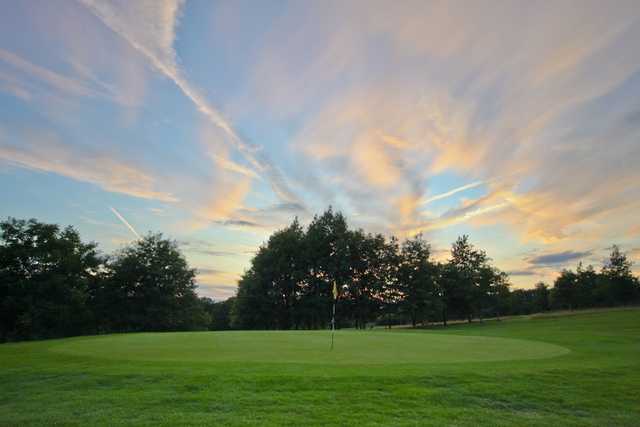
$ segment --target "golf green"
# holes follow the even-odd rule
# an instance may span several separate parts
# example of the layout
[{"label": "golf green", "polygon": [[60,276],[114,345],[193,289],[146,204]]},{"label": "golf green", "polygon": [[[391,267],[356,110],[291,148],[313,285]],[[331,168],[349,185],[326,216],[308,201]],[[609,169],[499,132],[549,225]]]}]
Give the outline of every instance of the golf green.
[{"label": "golf green", "polygon": [[104,336],[72,340],[50,347],[49,351],[71,355],[124,360],[147,361],[198,362],[214,364],[219,362],[332,364],[401,364],[462,363],[488,361],[546,358],[567,354],[569,350],[560,346],[537,341],[494,337],[403,333],[384,331],[338,331],[335,335],[334,349],[330,351],[330,333],[325,331],[263,331],[259,332],[147,333]]},{"label": "golf green", "polygon": [[426,426],[637,426],[640,419],[640,308],[626,308],[549,314],[421,329],[401,328],[360,331],[337,330],[334,348],[331,352],[329,331],[245,331],[178,333],[136,333],[0,344],[0,426],[43,425],[173,426],[177,425],[272,426],[325,426],[329,425]]}]

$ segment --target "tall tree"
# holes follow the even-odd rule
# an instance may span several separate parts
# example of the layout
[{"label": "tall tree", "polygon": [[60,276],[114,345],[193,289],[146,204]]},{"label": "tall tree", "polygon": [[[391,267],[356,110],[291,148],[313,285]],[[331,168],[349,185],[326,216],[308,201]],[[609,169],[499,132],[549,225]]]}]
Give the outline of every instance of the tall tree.
[{"label": "tall tree", "polygon": [[449,261],[450,267],[455,270],[455,278],[446,282],[448,287],[447,294],[448,311],[454,310],[458,315],[466,317],[470,323],[473,313],[478,310],[477,304],[480,293],[487,290],[481,289],[483,282],[482,274],[487,274],[484,269],[487,268],[488,259],[485,252],[481,250],[477,250],[470,242],[467,235],[463,235],[454,242],[451,249],[451,257]]},{"label": "tall tree", "polygon": [[439,294],[436,286],[434,265],[429,261],[430,247],[420,234],[411,239],[406,240],[402,246],[398,273],[402,300],[401,306],[410,318],[413,328],[419,322],[430,319],[439,309]]},{"label": "tall tree", "polygon": [[602,275],[609,287],[609,294],[612,299],[611,303],[627,305],[640,300],[640,285],[637,278],[633,276],[631,269],[632,263],[627,257],[625,253],[621,252],[617,245],[613,245],[609,259],[602,269]]},{"label": "tall tree", "polygon": [[[307,229],[305,241],[305,253],[307,257],[308,278],[303,289],[303,308],[305,315],[305,326],[309,328],[327,327],[331,317],[331,292],[334,281],[340,291],[349,283],[350,279],[348,226],[345,217],[340,213],[330,208],[321,215],[314,217]],[[342,305],[339,301],[337,308],[337,322],[342,316]]]},{"label": "tall tree", "polygon": [[93,321],[88,301],[88,287],[98,278],[101,261],[94,243],[83,243],[77,231],[71,227],[62,229],[54,224],[45,224],[33,219],[27,221],[10,218],[0,224],[0,340],[19,339],[46,338],[82,334],[92,330]]},{"label": "tall tree", "polygon": [[572,271],[567,269],[563,269],[559,276],[555,280],[552,292],[553,305],[557,308],[574,310],[576,304],[576,281],[577,275]]},{"label": "tall tree", "polygon": [[152,331],[185,330],[206,328],[210,321],[196,294],[195,270],[189,267],[176,242],[165,238],[160,234],[150,234],[121,250],[107,261],[108,278],[96,292],[96,305],[101,317],[107,321],[107,329],[117,331]]},{"label": "tall tree", "polygon": [[540,282],[535,285],[534,292],[534,311],[539,312],[544,312],[550,310],[550,291],[548,286],[544,282]]}]

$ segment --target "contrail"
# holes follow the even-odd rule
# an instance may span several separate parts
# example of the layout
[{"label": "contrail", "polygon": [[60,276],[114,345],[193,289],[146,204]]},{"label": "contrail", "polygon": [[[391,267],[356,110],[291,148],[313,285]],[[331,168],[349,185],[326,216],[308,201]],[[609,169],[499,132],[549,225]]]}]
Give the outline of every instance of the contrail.
[{"label": "contrail", "polygon": [[139,239],[141,238],[141,237],[129,222],[114,208],[110,206],[109,208],[124,225]]},{"label": "contrail", "polygon": [[420,205],[425,205],[435,201],[447,198],[457,193],[473,188],[477,187],[485,183],[487,181],[477,181],[451,190],[447,192],[439,194],[423,200]]},{"label": "contrail", "polygon": [[[94,0],[78,0],[109,28],[126,41],[136,50],[148,59],[154,68],[171,80],[190,101],[195,105],[197,109],[215,125],[223,130],[232,144],[244,155],[246,159],[259,173],[267,178],[275,194],[281,199],[289,203],[295,203],[300,205],[300,201],[287,184],[279,169],[260,151],[259,147],[245,141],[235,130],[230,122],[212,105],[204,97],[191,83],[184,78],[178,66],[174,62],[174,58],[167,61],[143,43],[139,42],[119,19],[117,11],[111,9],[108,3]],[[179,9],[184,2],[178,0],[175,5]],[[172,51],[170,57],[176,55]]]}]

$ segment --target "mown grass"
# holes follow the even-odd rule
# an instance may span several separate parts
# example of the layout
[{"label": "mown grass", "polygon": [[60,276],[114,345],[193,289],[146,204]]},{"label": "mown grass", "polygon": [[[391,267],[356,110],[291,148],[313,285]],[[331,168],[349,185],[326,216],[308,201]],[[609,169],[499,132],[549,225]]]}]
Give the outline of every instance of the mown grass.
[{"label": "mown grass", "polygon": [[[337,335],[335,352],[328,354],[326,332],[276,332],[120,335],[0,345],[0,425],[162,425],[197,424],[234,425],[496,425],[570,425],[583,426],[638,425],[640,418],[640,309],[584,312],[567,316],[545,316],[453,326],[442,330],[342,331]],[[481,361],[468,362],[470,354]]]}]

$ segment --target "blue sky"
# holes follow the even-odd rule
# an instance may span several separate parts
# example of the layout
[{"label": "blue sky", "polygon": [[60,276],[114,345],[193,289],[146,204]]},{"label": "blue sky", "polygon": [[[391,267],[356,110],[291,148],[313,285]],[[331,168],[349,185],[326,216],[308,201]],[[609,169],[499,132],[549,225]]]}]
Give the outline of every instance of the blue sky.
[{"label": "blue sky", "polygon": [[253,251],[274,231],[298,216],[304,223],[330,205],[344,212],[355,227],[405,237],[421,231],[432,244],[435,258],[444,260],[451,241],[464,232],[510,274],[515,287],[530,287],[539,280],[552,281],[557,271],[581,261],[599,266],[614,242],[640,262],[640,74],[640,10],[635,1],[483,2],[430,1],[262,2],[45,0],[3,3],[0,26],[0,215],[39,219],[78,227],[85,239],[97,241],[105,252],[114,250],[148,231],[161,231],[179,241],[191,264],[199,269],[200,294],[221,298],[233,295],[238,276],[248,267]]}]

